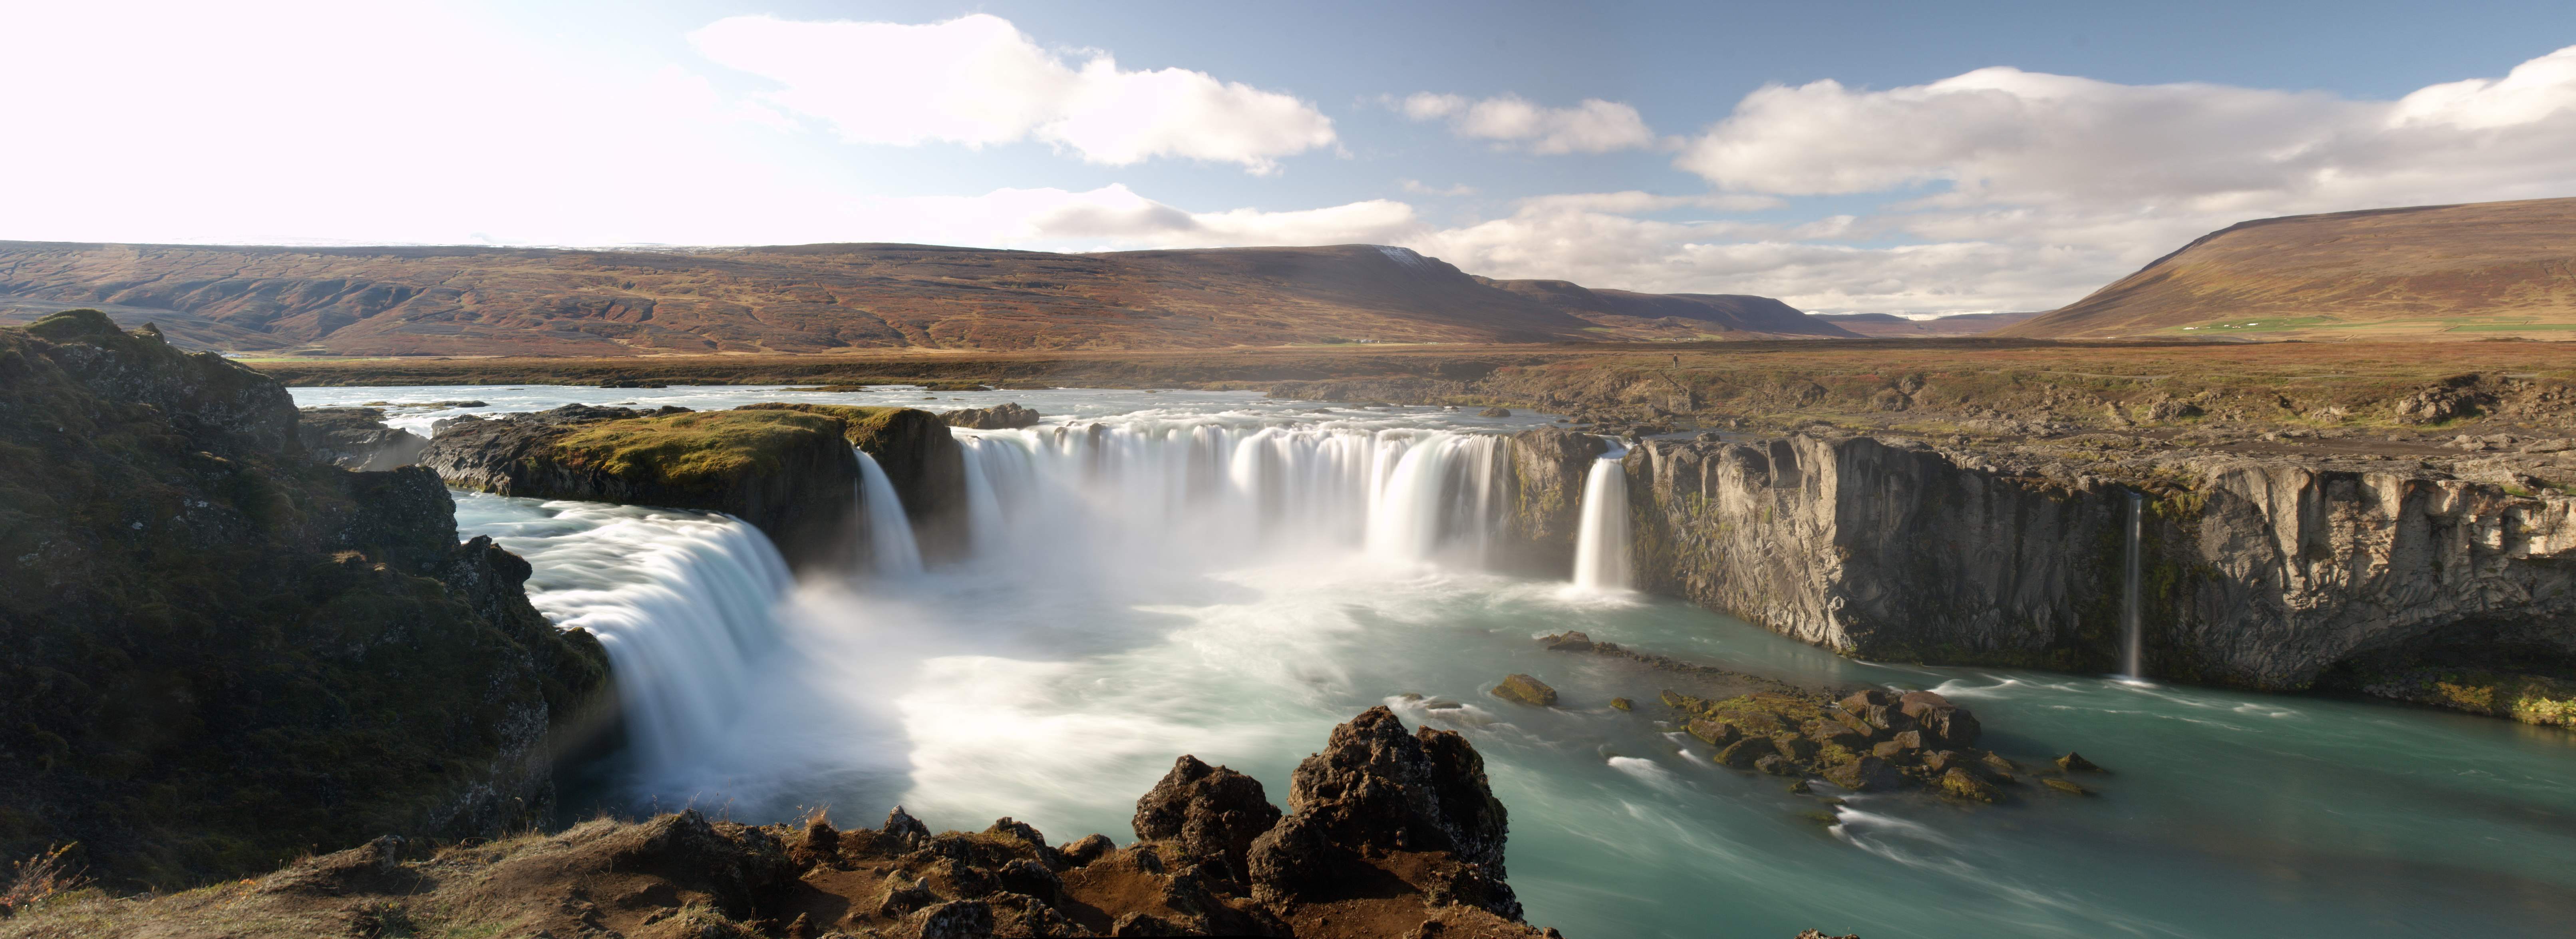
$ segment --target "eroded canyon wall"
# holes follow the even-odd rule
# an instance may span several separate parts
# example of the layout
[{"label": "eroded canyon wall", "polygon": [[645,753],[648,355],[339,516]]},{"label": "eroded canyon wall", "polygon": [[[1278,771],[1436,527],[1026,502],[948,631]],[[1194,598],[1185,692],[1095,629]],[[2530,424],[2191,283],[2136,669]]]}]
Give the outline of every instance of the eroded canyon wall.
[{"label": "eroded canyon wall", "polygon": [[[1911,440],[1798,435],[1763,441],[1643,441],[1625,457],[1638,586],[1737,614],[1786,635],[1863,658],[1950,664],[1995,664],[2097,672],[2119,668],[2130,506],[2143,512],[2138,554],[2146,674],[2191,682],[2272,689],[2310,687],[2335,669],[2510,658],[2563,669],[2576,653],[2576,499],[2383,467],[2214,456],[2143,457],[2086,466],[2021,459],[2011,452],[1939,448]],[[1546,467],[1521,452],[1552,453],[1563,444],[1522,435],[1513,443],[1516,468]],[[1580,488],[1580,468],[1569,466],[1551,484]]]}]

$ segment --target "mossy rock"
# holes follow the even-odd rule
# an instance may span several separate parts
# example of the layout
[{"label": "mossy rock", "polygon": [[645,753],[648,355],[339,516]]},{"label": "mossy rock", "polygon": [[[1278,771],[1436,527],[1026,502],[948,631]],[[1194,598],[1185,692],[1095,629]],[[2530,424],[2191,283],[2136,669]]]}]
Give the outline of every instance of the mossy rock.
[{"label": "mossy rock", "polygon": [[1613,697],[1610,702],[1610,706],[1615,709],[1621,711],[1632,711],[1634,706],[1633,702],[1629,699],[1624,697]]},{"label": "mossy rock", "polygon": [[1556,690],[1537,678],[1524,674],[1512,674],[1503,679],[1491,692],[1494,696],[1518,703],[1539,707],[1553,707],[1559,698]]},{"label": "mossy rock", "polygon": [[2002,791],[1984,779],[1962,767],[1952,767],[1937,778],[1938,790],[1945,796],[1959,800],[1991,804],[2000,802],[2004,798]]}]

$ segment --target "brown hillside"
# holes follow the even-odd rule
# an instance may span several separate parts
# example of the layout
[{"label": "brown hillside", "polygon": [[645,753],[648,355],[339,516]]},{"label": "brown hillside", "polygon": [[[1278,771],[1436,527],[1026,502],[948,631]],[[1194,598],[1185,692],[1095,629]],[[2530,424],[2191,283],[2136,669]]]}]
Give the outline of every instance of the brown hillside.
[{"label": "brown hillside", "polygon": [[1990,335],[2070,338],[2251,335],[2263,338],[2445,334],[2455,338],[2488,338],[2516,334],[2565,339],[2576,329],[2576,197],[2346,212],[2248,221],[2210,234],[2069,306]]},{"label": "brown hillside", "polygon": [[1824,320],[1851,332],[1875,338],[1918,338],[1980,335],[2042,315],[2037,312],[2003,312],[1999,313],[1958,314],[1920,320],[1878,313],[1836,314],[1813,314],[1814,318]]},{"label": "brown hillside", "polygon": [[[1614,338],[1698,338],[1704,333],[1845,334],[1765,298],[1667,298],[1706,312],[1689,330],[1532,299],[1405,249],[1363,245],[1064,254],[909,245],[849,244],[712,249],[598,251],[467,247],[286,248],[0,242],[0,321],[30,319],[67,306],[96,306],[123,322],[151,320],[182,345],[233,351],[338,355],[575,355],[807,353],[886,348],[1011,350],[1201,348],[1352,342],[1541,342]],[[1715,300],[1764,307],[1755,315],[1726,314]]]},{"label": "brown hillside", "polygon": [[1778,336],[1856,336],[1819,317],[1803,313],[1777,299],[1746,295],[1692,294],[1646,294],[1620,290],[1587,288],[1562,280],[1497,280],[1478,278],[1482,283],[1596,324],[1596,331],[1634,339],[1683,338],[1745,339]]}]

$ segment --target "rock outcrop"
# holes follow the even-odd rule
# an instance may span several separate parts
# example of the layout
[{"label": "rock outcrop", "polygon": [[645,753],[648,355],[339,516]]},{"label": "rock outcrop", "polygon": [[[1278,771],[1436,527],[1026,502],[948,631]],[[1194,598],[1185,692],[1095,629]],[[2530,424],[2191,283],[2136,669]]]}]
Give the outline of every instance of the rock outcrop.
[{"label": "rock outcrop", "polygon": [[877,827],[842,830],[819,814],[800,823],[754,827],[709,819],[693,811],[636,822],[593,820],[563,831],[436,851],[392,837],[314,858],[262,878],[179,894],[116,900],[93,896],[41,905],[13,922],[38,930],[59,923],[102,934],[285,936],[480,934],[693,937],[1251,936],[1536,939],[1557,935],[1519,922],[1519,906],[1503,881],[1504,809],[1491,795],[1480,757],[1460,735],[1427,729],[1411,734],[1383,707],[1334,729],[1326,749],[1298,767],[1284,820],[1252,778],[1186,756],[1139,804],[1133,825],[1141,840],[1120,849],[1098,834],[1055,847],[1033,826],[1004,817],[983,831],[936,833],[898,807]]},{"label": "rock outcrop", "polygon": [[850,535],[858,503],[859,469],[846,441],[849,426],[838,416],[756,408],[703,413],[668,407],[654,411],[570,405],[543,412],[441,421],[419,460],[451,485],[515,496],[598,501],[727,512],[763,530],[792,564],[804,566],[841,560],[856,542]]},{"label": "rock outcrop", "polygon": [[524,598],[528,564],[484,539],[459,544],[448,491],[425,469],[356,473],[312,460],[290,397],[277,382],[212,354],[181,354],[151,330],[122,333],[102,314],[80,310],[0,333],[0,557],[0,800],[0,857],[23,858],[77,842],[71,861],[116,887],[177,886],[269,868],[315,844],[349,844],[384,833],[483,838],[537,822],[551,806],[553,756],[604,701],[606,657],[587,632],[558,632]]},{"label": "rock outcrop", "polygon": [[948,425],[972,429],[1013,429],[1034,426],[1041,420],[1038,412],[1013,402],[985,408],[963,409],[944,412],[940,416]]},{"label": "rock outcrop", "polygon": [[1510,484],[1505,536],[1509,563],[1533,570],[1561,571],[1570,569],[1580,516],[1584,479],[1594,462],[1608,451],[1609,446],[1601,437],[1554,428],[1541,428],[1516,434],[1510,438],[1508,462]]},{"label": "rock outcrop", "polygon": [[967,535],[963,451],[949,431],[949,425],[931,413],[917,409],[793,403],[772,403],[747,406],[744,410],[785,410],[833,416],[846,421],[848,443],[874,458],[899,496],[925,558],[953,557],[965,548]]},{"label": "rock outcrop", "polygon": [[[2111,453],[2089,461],[2030,457],[2008,447],[1957,450],[1899,438],[1799,436],[1746,442],[1645,440],[1625,457],[1639,586],[1734,613],[1799,639],[1864,658],[1958,664],[1999,664],[2097,672],[2119,668],[2131,512],[2142,513],[2136,561],[2146,673],[2160,678],[2267,689],[2304,688],[2360,665],[2378,671],[2500,653],[2548,671],[2576,662],[2576,496],[2476,482],[2388,460],[2296,460],[2203,454]],[[1519,484],[1559,493],[1581,483],[1558,438],[1514,438]],[[1554,515],[1539,512],[1510,526],[1516,534],[1553,523]]]},{"label": "rock outcrop", "polygon": [[300,414],[298,437],[318,460],[345,468],[369,471],[386,470],[414,463],[429,441],[412,432],[386,426],[382,409],[367,407],[305,409]]}]

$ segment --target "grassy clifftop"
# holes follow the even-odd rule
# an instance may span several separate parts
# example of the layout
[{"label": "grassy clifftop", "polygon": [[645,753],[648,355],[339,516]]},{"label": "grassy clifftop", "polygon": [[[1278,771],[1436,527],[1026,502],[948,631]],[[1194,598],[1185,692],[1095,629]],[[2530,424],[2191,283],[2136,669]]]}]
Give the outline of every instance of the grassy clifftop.
[{"label": "grassy clifftop", "polygon": [[836,436],[844,434],[843,423],[831,416],[772,410],[741,410],[691,413],[614,421],[584,426],[555,444],[567,462],[623,477],[680,489],[723,488],[746,475],[784,472],[812,435]]},{"label": "grassy clifftop", "polygon": [[524,600],[525,562],[482,541],[459,545],[445,488],[421,469],[362,474],[313,463],[296,442],[296,409],[276,382],[213,355],[178,353],[149,330],[126,334],[97,312],[75,312],[0,333],[0,556],[0,798],[0,857],[23,858],[74,842],[72,860],[113,884],[171,886],[269,868],[305,850],[338,848],[389,832],[450,837],[489,834],[534,818],[551,797],[546,733],[604,687],[604,657],[589,635],[559,633]]}]

